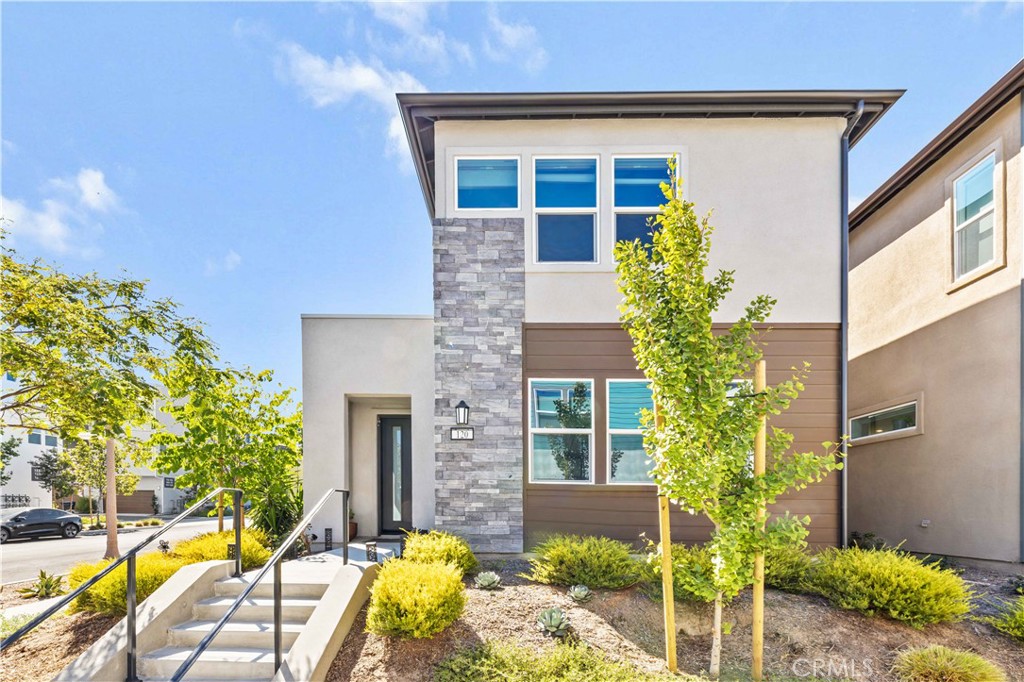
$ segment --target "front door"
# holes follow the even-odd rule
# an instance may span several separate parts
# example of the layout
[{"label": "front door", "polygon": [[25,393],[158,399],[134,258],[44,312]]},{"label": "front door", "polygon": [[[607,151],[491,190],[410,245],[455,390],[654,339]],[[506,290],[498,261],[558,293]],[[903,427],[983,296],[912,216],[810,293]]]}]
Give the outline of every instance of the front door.
[{"label": "front door", "polygon": [[412,528],[411,509],[411,416],[381,416],[379,420],[379,437],[380,505],[381,533],[389,532],[393,533]]}]

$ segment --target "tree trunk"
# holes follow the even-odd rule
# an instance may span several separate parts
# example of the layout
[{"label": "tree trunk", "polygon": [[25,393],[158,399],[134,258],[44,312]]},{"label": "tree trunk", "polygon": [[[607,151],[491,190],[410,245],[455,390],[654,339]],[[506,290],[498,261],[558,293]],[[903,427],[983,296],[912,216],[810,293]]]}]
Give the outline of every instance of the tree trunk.
[{"label": "tree trunk", "polygon": [[714,605],[713,634],[711,654],[711,660],[709,668],[709,675],[713,678],[718,679],[720,670],[720,662],[722,639],[722,591],[716,594]]},{"label": "tree trunk", "polygon": [[117,539],[117,499],[115,451],[116,441],[112,438],[108,437],[106,441],[106,503],[105,507],[106,521],[106,548],[104,559],[118,558],[120,556]]},{"label": "tree trunk", "polygon": [[218,512],[218,532],[224,532],[224,494],[222,491],[218,496],[217,506]]}]

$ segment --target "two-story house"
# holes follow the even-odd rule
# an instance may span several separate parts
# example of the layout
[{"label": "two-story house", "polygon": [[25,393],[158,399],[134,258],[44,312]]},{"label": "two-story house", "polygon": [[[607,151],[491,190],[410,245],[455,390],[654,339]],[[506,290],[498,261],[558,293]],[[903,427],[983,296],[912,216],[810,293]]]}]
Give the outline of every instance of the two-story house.
[{"label": "two-story house", "polygon": [[1022,141],[1024,137],[1024,62],[1020,62],[854,210],[850,218],[850,530],[873,533],[910,551],[1015,563],[1024,560],[1024,435],[1022,428],[1024,271],[1024,192]]},{"label": "two-story house", "polygon": [[[647,237],[646,218],[659,210],[667,158],[674,157],[687,196],[702,211],[714,210],[713,268],[736,269],[736,289],[718,313],[722,325],[735,321],[750,298],[766,292],[778,299],[767,340],[768,381],[779,380],[803,360],[813,363],[805,394],[777,423],[795,433],[797,449],[817,448],[843,431],[847,152],[899,97],[902,91],[801,91],[789,92],[538,93],[534,94],[411,94],[398,97],[433,235],[433,315],[414,317],[303,315],[304,488],[310,505],[329,487],[347,488],[363,536],[414,527],[446,529],[467,538],[478,551],[519,552],[553,532],[591,533],[636,542],[640,533],[657,538],[657,505],[639,430],[638,409],[650,405],[650,395],[620,324],[613,247],[616,240]],[[839,474],[781,501],[776,510],[812,515],[811,543],[834,546],[844,535],[844,478]],[[675,511],[672,520],[675,540],[702,541],[710,530],[700,519]],[[339,525],[340,503],[317,518],[313,532]]]}]

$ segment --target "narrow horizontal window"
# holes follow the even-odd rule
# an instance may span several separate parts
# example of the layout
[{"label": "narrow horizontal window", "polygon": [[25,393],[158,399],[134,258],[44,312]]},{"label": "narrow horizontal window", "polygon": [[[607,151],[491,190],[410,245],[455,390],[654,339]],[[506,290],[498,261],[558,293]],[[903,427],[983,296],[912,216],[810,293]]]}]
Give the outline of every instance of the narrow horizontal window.
[{"label": "narrow horizontal window", "polygon": [[519,204],[519,159],[457,159],[457,209],[517,209]]},{"label": "narrow horizontal window", "polygon": [[645,380],[608,380],[608,391],[609,483],[651,483],[649,458],[644,448],[641,426],[641,417],[643,410],[653,411],[653,400],[649,383]]},{"label": "narrow horizontal window", "polygon": [[57,436],[53,435],[45,435],[44,439],[45,441],[45,445],[49,447],[56,447],[58,444],[58,440]]},{"label": "narrow horizontal window", "polygon": [[530,380],[530,410],[529,423],[531,480],[542,482],[589,482],[592,477],[592,443],[593,437],[592,382],[588,380]]},{"label": "narrow horizontal window", "polygon": [[910,403],[860,416],[851,419],[851,439],[856,440],[869,437],[906,430],[914,429],[917,424],[917,402]]},{"label": "narrow horizontal window", "polygon": [[955,181],[954,186],[954,270],[956,280],[995,260],[995,229],[994,184],[995,156],[991,155]]},{"label": "narrow horizontal window", "polygon": [[28,443],[37,445],[42,444],[42,432],[38,431],[31,431],[28,436]]},{"label": "narrow horizontal window", "polygon": [[616,158],[614,162],[614,203],[616,208],[639,208],[660,207],[666,200],[660,186],[662,182],[668,182],[669,176],[667,158]]},{"label": "narrow horizontal window", "polygon": [[594,262],[596,258],[596,216],[592,214],[538,214],[537,219],[537,261],[542,262]]},{"label": "narrow horizontal window", "polygon": [[584,159],[537,159],[535,163],[535,208],[597,208],[597,160],[593,158]]}]

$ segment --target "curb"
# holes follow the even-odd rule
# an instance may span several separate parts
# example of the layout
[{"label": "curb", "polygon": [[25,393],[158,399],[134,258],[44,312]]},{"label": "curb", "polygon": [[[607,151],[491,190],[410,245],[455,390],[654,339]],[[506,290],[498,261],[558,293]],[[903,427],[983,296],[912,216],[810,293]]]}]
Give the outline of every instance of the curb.
[{"label": "curb", "polygon": [[[79,531],[78,537],[87,536],[106,535],[107,531],[105,528],[101,530],[87,530]],[[134,533],[145,529],[143,528],[122,528],[117,530],[117,534]],[[150,526],[146,528],[159,528],[159,526]]]}]

